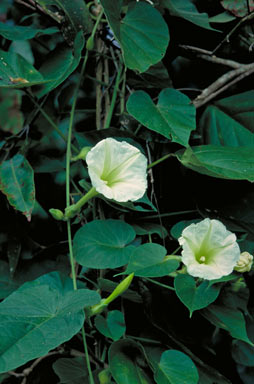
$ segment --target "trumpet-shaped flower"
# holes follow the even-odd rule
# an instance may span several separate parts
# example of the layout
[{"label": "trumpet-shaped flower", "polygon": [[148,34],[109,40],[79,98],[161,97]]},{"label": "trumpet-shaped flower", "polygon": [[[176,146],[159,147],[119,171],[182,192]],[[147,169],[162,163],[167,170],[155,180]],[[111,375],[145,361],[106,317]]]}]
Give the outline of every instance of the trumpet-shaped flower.
[{"label": "trumpet-shaped flower", "polygon": [[90,150],[86,156],[86,160],[88,168],[88,172],[93,186],[97,192],[102,194],[106,197],[120,202],[135,201],[143,196],[147,187],[147,159],[137,148],[124,141],[120,142],[112,138],[108,138],[101,141]]},{"label": "trumpet-shaped flower", "polygon": [[218,279],[231,273],[240,258],[240,250],[236,240],[236,236],[226,229],[226,228],[220,221],[207,218],[196,224],[192,224],[184,229],[181,236],[178,240],[182,248],[182,262],[186,265],[188,273],[193,276],[203,278],[209,280]]}]

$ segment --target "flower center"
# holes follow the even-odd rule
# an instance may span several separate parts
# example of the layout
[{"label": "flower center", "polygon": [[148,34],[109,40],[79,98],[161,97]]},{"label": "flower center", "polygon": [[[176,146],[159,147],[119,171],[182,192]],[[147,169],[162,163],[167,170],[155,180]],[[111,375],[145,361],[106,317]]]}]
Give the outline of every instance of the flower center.
[{"label": "flower center", "polygon": [[201,264],[205,263],[206,259],[206,257],[205,256],[201,256],[199,260],[199,263],[203,263]]}]

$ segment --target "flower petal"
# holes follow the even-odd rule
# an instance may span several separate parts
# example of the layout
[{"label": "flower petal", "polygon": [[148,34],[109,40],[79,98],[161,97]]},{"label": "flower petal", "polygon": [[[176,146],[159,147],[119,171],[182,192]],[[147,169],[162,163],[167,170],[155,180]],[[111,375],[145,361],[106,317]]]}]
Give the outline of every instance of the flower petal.
[{"label": "flower petal", "polygon": [[240,250],[236,240],[236,236],[225,228],[225,226],[219,220],[210,220],[208,218],[196,224],[192,224],[186,228],[184,230],[181,237],[179,238],[179,242],[183,249],[182,254],[182,262],[186,265],[188,273],[196,277],[200,277],[209,280],[216,279],[231,273],[240,257]]},{"label": "flower petal", "polygon": [[126,142],[118,142],[116,139],[108,138],[99,142],[96,146],[91,149],[87,155],[86,160],[88,167],[88,172],[93,186],[95,187],[96,191],[102,194],[106,197],[120,202],[133,201],[137,200],[143,196],[147,187],[147,158],[135,147]]}]

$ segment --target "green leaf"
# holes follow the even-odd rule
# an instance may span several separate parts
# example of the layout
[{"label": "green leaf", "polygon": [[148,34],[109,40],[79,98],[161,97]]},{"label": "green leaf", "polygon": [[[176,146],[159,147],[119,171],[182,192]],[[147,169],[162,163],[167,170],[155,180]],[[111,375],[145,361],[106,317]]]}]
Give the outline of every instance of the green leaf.
[{"label": "green leaf", "polygon": [[242,147],[224,147],[209,145],[204,146],[198,146],[178,151],[176,155],[179,161],[185,166],[200,173],[219,178],[228,179],[254,181],[254,152],[252,148]]},{"label": "green leaf", "polygon": [[33,65],[35,60],[31,46],[28,40],[13,40],[9,47],[9,52],[13,52],[20,55],[21,56],[28,62]]},{"label": "green leaf", "polygon": [[250,367],[254,367],[254,349],[253,345],[246,344],[245,342],[238,340],[233,340],[232,347],[232,356],[235,361],[239,364]]},{"label": "green leaf", "polygon": [[209,18],[209,22],[212,23],[223,23],[232,22],[230,21],[235,20],[235,16],[232,15],[228,12],[223,12],[221,13],[216,15]]},{"label": "green leaf", "polygon": [[116,38],[120,41],[120,30],[121,12],[123,0],[101,0],[100,2],[103,7],[104,11],[105,14],[108,20],[108,22]]},{"label": "green leaf", "polygon": [[83,357],[76,357],[72,358],[61,358],[55,361],[52,366],[54,371],[61,381],[61,384],[80,384],[85,383],[88,378],[88,373],[86,365],[86,363]]},{"label": "green leaf", "polygon": [[150,243],[146,243],[134,249],[132,253],[126,270],[124,273],[129,274],[134,272],[136,276],[145,277],[158,277],[167,275],[177,269],[180,263],[176,260],[167,259],[165,258],[167,251],[164,247],[158,244]]},{"label": "green leaf", "polygon": [[59,32],[58,28],[54,27],[47,28],[43,29],[38,29],[31,26],[22,26],[12,25],[5,23],[0,22],[0,35],[9,40],[22,40],[31,39],[39,35],[50,35]]},{"label": "green leaf", "polygon": [[48,83],[38,88],[35,94],[39,97],[43,96],[55,88],[65,80],[77,67],[80,61],[81,57],[81,52],[84,46],[84,40],[83,36],[80,32],[76,37],[74,43],[73,49],[66,46],[59,46],[53,51],[49,53],[44,62],[40,68],[40,71],[44,78]]},{"label": "green leaf", "polygon": [[235,338],[243,341],[253,346],[253,343],[249,339],[246,330],[245,320],[244,316],[241,311],[235,308],[227,307],[224,304],[223,306],[212,304],[207,308],[201,311],[201,314],[213,324],[217,327],[224,329],[230,332],[231,336]]},{"label": "green leaf", "polygon": [[220,290],[220,285],[214,285],[210,286],[208,281],[204,281],[197,287],[196,282],[192,276],[188,275],[181,275],[177,275],[174,281],[175,290],[178,297],[184,305],[188,308],[190,312],[190,316],[192,316],[192,313],[196,310],[207,307],[210,304],[215,301],[219,294]]},{"label": "green leaf", "polygon": [[133,246],[127,245],[135,239],[135,231],[130,225],[120,220],[114,220],[110,219],[108,220],[95,220],[85,225],[76,232],[73,242],[74,244],[74,254],[78,263],[86,267],[102,269],[107,268],[114,268],[122,266],[128,262],[131,252],[132,254]]},{"label": "green leaf", "polygon": [[122,313],[123,312],[121,312],[117,310],[113,310],[113,311],[108,312],[106,320],[103,316],[100,315],[96,316],[95,321],[95,326],[99,332],[115,341],[119,340],[124,334],[126,329],[124,317]]},{"label": "green leaf", "polygon": [[109,349],[109,367],[112,375],[117,384],[153,384],[147,373],[149,367],[144,368],[144,357],[143,352],[140,348],[138,344],[131,340],[126,339],[117,341],[112,344]]},{"label": "green leaf", "polygon": [[[82,34],[88,33],[92,31],[93,24],[91,18],[88,8],[83,0],[36,0],[36,2],[50,14],[56,21],[61,22],[62,31],[66,39],[69,44],[73,43],[78,32],[82,30]],[[56,14],[52,13],[51,9],[52,6],[58,10],[58,14],[64,15],[60,21]]]},{"label": "green leaf", "polygon": [[171,349],[173,350],[168,350],[162,353],[160,361],[154,377],[157,384],[197,384],[199,379],[198,372],[194,364],[190,358],[185,354],[179,351]]},{"label": "green leaf", "polygon": [[149,235],[156,234],[163,239],[167,237],[168,234],[166,228],[163,226],[159,224],[146,222],[141,222],[143,223],[133,225],[133,227],[137,235],[146,235],[151,234]]},{"label": "green leaf", "polygon": [[44,274],[57,270],[66,275],[68,275],[69,271],[69,265],[68,261],[65,256],[60,256],[57,260],[53,260],[48,258],[31,263],[27,267],[27,265],[22,266],[22,268],[18,268],[14,276],[15,277],[11,277],[10,270],[10,266],[4,260],[0,261],[0,299],[4,299],[21,285],[28,281],[31,281],[35,279]]},{"label": "green leaf", "polygon": [[166,88],[160,92],[157,105],[155,105],[149,95],[143,91],[135,91],[129,98],[127,104],[127,111],[141,123],[148,128],[177,143],[187,146],[191,131],[196,129],[195,114],[195,107],[190,103],[190,99],[180,92],[174,89]]},{"label": "green leaf", "polygon": [[207,13],[199,13],[195,5],[189,0],[162,0],[162,5],[169,10],[170,14],[173,16],[179,17],[184,19],[196,25],[209,30],[218,31],[210,26],[209,21],[209,19]]},{"label": "green leaf", "polygon": [[123,53],[125,64],[128,68],[141,72],[145,72],[149,67],[161,61],[165,54],[169,41],[169,33],[167,25],[160,13],[150,5],[144,2],[130,4],[127,12],[124,18],[121,20],[121,2],[109,0],[102,0],[101,2],[110,25],[116,37],[120,43]]},{"label": "green leaf", "polygon": [[44,355],[64,342],[68,341],[71,338],[81,329],[85,317],[83,309],[85,307],[97,304],[100,300],[100,296],[94,291],[83,289],[73,291],[71,278],[62,279],[57,272],[53,272],[34,281],[26,283],[0,303],[0,314],[1,318],[0,333],[1,342],[0,349],[0,372],[5,372],[16,368],[24,364],[30,360]]},{"label": "green leaf", "polygon": [[200,122],[200,128],[204,137],[206,137],[206,143],[209,144],[236,147],[240,146],[253,147],[254,145],[253,121],[254,115],[254,109],[252,104],[252,100],[254,96],[254,91],[249,91],[220,100],[207,107],[201,117]]},{"label": "green leaf", "polygon": [[36,84],[41,84],[46,82],[40,72],[39,72],[25,59],[20,55],[13,52],[7,52],[0,50],[0,87],[17,88],[29,87]]},{"label": "green leaf", "polygon": [[27,160],[20,154],[16,154],[12,159],[4,161],[0,165],[0,188],[1,192],[5,194],[7,198],[9,203],[16,209],[22,212],[26,217],[29,222],[31,219],[31,215],[34,205],[35,201],[35,197],[34,176],[33,170]]},{"label": "green leaf", "polygon": [[141,72],[145,72],[150,66],[156,64],[164,57],[169,41],[169,33],[167,25],[159,12],[150,5],[144,2],[136,3],[129,8],[127,13],[120,25],[120,43],[123,50],[123,55],[126,66],[131,69]]},{"label": "green leaf", "polygon": [[15,135],[23,128],[24,118],[22,112],[20,111],[21,107],[22,98],[21,91],[17,90],[4,88],[0,88],[0,114],[1,118],[0,125],[0,129],[5,132],[9,132]]}]

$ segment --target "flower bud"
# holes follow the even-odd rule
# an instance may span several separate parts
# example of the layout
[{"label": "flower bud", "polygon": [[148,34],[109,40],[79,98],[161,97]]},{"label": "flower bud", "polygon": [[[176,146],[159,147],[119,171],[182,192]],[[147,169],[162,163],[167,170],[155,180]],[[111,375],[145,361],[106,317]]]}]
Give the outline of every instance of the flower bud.
[{"label": "flower bud", "polygon": [[85,147],[83,147],[79,153],[79,154],[73,157],[72,158],[71,160],[73,161],[84,160],[86,159],[86,155],[87,155],[91,148],[92,147],[87,146]]},{"label": "flower bud", "polygon": [[87,51],[88,50],[93,50],[94,48],[94,40],[93,36],[90,36],[87,41],[86,44]]},{"label": "flower bud", "polygon": [[54,219],[59,221],[62,220],[63,220],[64,216],[63,212],[62,211],[58,209],[52,209],[54,208],[50,209],[49,210],[50,213]]},{"label": "flower bud", "polygon": [[251,269],[253,261],[253,257],[250,253],[246,252],[242,252],[240,255],[240,258],[236,265],[234,269],[235,271],[243,273],[244,272],[249,272]]}]

